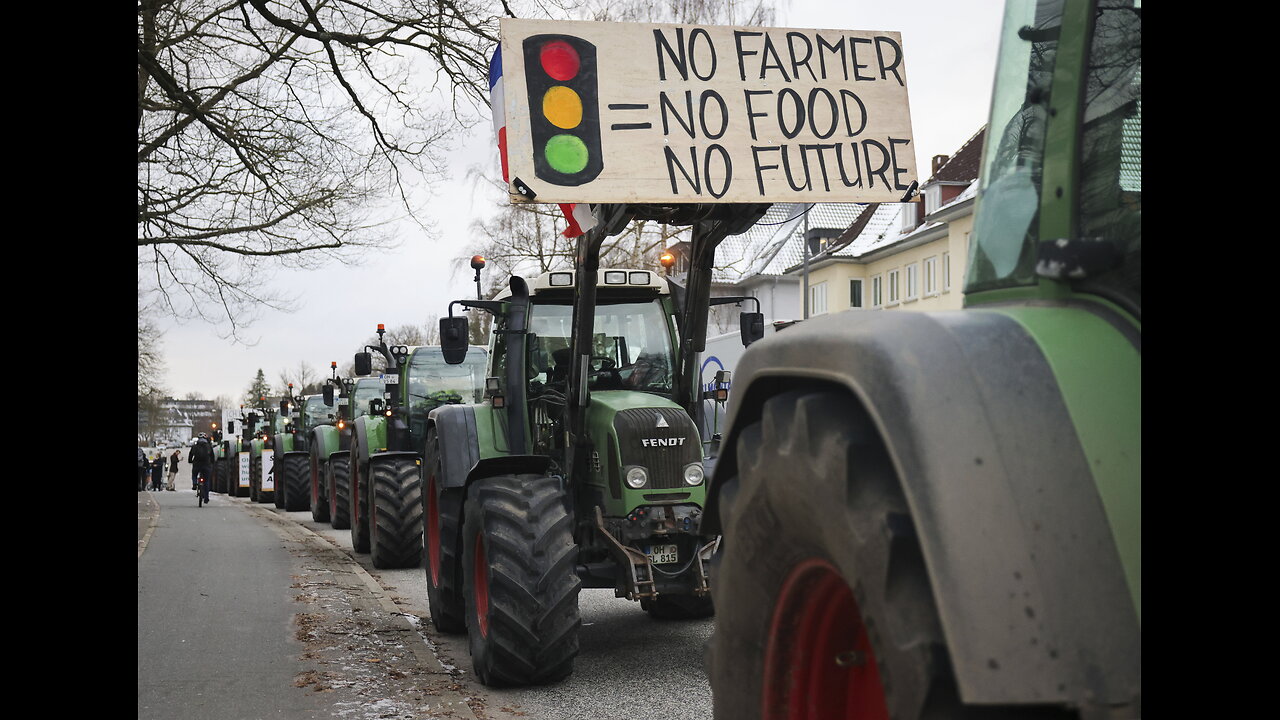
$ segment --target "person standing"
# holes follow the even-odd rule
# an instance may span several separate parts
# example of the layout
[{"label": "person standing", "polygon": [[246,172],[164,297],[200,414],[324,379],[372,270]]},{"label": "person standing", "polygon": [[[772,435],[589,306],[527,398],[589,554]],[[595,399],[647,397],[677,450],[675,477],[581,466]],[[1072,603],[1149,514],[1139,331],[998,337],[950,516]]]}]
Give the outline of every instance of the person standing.
[{"label": "person standing", "polygon": [[163,490],[163,474],[165,462],[162,454],[157,453],[151,465],[151,470],[152,476],[151,483],[153,491],[159,491]]},{"label": "person standing", "polygon": [[138,446],[138,492],[146,490],[147,479],[149,471],[149,464],[146,455],[141,446]]},{"label": "person standing", "polygon": [[176,448],[169,458],[169,470],[166,489],[168,491],[176,491],[175,484],[180,459],[179,452]]}]

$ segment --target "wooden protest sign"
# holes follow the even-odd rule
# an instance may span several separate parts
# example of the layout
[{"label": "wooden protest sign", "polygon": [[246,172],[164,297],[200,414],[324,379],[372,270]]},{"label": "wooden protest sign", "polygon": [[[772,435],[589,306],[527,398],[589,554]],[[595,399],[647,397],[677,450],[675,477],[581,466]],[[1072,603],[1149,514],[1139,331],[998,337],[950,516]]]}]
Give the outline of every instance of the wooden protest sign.
[{"label": "wooden protest sign", "polygon": [[513,201],[553,203],[900,202],[917,176],[908,102],[906,64],[899,32],[501,19],[501,45],[494,63],[501,91],[494,94],[495,127],[503,117],[504,169]]}]

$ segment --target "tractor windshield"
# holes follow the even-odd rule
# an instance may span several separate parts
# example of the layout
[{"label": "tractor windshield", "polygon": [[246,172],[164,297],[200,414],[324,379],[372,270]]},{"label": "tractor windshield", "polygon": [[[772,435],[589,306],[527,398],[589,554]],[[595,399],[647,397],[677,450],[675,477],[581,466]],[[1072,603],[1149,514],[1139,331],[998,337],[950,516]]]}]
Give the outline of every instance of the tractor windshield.
[{"label": "tractor windshield", "polygon": [[[596,306],[590,364],[590,388],[599,390],[623,389],[665,394],[672,393],[673,354],[667,316],[659,300],[614,302],[602,297]],[[529,328],[533,336],[530,348],[530,371],[536,381],[551,386],[564,383],[568,378],[570,338],[572,334],[572,305],[539,303],[531,306]]]},{"label": "tractor windshield", "polygon": [[452,365],[445,362],[442,351],[435,347],[417,349],[409,362],[407,373],[408,404],[413,410],[424,412],[446,403],[482,403],[487,359],[482,349],[471,347],[461,364]]},{"label": "tractor windshield", "polygon": [[302,430],[308,433],[318,425],[330,423],[336,418],[336,408],[325,405],[321,395],[308,397],[303,405],[302,420]]},{"label": "tractor windshield", "polygon": [[[1082,124],[1076,146],[1059,137],[1046,145],[1051,106],[1071,108],[1070,98],[1050,101],[1064,18],[1062,0],[1012,0],[1007,4],[988,130],[966,292],[1037,284],[1039,274],[1058,260],[1041,256],[1062,242],[1089,248],[1075,252],[1060,274],[1078,291],[1099,293],[1132,308],[1140,308],[1141,136],[1141,8],[1137,0],[1099,0],[1080,101]],[[1075,183],[1072,237],[1041,238],[1042,209],[1053,206],[1042,193],[1049,165],[1053,165],[1054,199]],[[1074,146],[1073,156],[1062,152]]]},{"label": "tractor windshield", "polygon": [[374,378],[363,378],[358,380],[352,393],[350,412],[353,420],[369,413],[369,400],[383,398],[383,384],[381,380]]}]

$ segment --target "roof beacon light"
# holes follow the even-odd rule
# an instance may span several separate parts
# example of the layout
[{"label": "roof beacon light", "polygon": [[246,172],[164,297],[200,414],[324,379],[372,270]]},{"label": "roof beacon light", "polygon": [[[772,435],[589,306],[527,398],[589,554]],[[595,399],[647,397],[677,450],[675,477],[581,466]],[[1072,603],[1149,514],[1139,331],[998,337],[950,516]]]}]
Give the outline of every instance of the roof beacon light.
[{"label": "roof beacon light", "polygon": [[675,255],[669,251],[664,251],[660,256],[659,261],[663,268],[669,269],[673,267],[675,263]]}]

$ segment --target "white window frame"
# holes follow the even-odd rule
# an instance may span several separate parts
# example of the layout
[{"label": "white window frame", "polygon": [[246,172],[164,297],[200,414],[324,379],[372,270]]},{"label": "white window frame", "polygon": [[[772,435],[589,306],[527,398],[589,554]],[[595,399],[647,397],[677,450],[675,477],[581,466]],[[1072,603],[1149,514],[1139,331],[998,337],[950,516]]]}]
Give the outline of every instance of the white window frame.
[{"label": "white window frame", "polygon": [[883,307],[884,287],[884,278],[882,274],[877,274],[871,278],[871,308],[879,308]]},{"label": "white window frame", "polygon": [[942,292],[949,292],[951,288],[951,273],[950,252],[942,252]]},{"label": "white window frame", "polygon": [[904,302],[910,302],[919,299],[919,263],[912,263],[905,266],[904,277]]},{"label": "white window frame", "polygon": [[896,268],[887,272],[887,297],[885,305],[890,306],[896,305],[901,302],[900,293],[900,270]]},{"label": "white window frame", "polygon": [[938,256],[932,256],[927,258],[923,262],[923,274],[924,296],[929,297],[935,296],[939,294],[938,278]]},{"label": "white window frame", "polygon": [[809,311],[810,317],[828,313],[827,281],[810,285],[809,292],[810,296],[809,301]]},{"label": "white window frame", "polygon": [[[850,309],[862,309],[866,306],[865,287],[865,281],[861,278],[850,278],[850,301],[849,305]],[[857,304],[853,304],[856,296]],[[855,283],[857,288],[856,293],[854,287]]]}]

